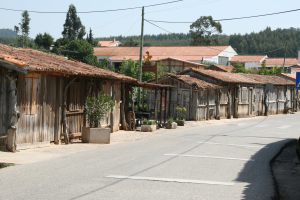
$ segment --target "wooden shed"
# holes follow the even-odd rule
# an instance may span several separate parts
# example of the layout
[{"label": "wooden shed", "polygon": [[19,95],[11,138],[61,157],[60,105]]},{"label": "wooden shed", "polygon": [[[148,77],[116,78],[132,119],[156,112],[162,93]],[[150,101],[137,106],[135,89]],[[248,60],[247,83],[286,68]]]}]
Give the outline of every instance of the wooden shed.
[{"label": "wooden shed", "polygon": [[[170,73],[168,73],[158,79],[159,84],[167,85],[171,85],[176,86],[166,93],[159,93],[159,99],[163,99],[168,102],[169,106],[163,106],[162,110],[166,110],[173,118],[176,118],[178,114],[175,109],[177,106],[181,107],[185,107],[187,111],[185,113],[186,120],[202,120],[214,117],[219,114],[218,104],[218,100],[217,95],[221,87],[215,84],[209,83],[199,79],[191,77],[188,75],[177,75]],[[154,110],[155,96],[154,91],[148,89],[147,96],[147,110]],[[154,80],[150,81],[154,83]],[[161,94],[164,96],[161,98]]]},{"label": "wooden shed", "polygon": [[[297,110],[296,98],[294,87],[295,89],[295,83],[276,76],[271,76],[237,73],[231,73],[208,70],[188,69],[178,74],[189,75],[192,77],[222,86],[220,93],[220,118],[243,117],[254,116],[285,113],[292,109]],[[266,85],[267,83],[271,83],[273,87],[272,91],[268,91]]]},{"label": "wooden shed", "polygon": [[67,138],[80,135],[83,126],[88,126],[84,113],[84,105],[86,96],[100,92],[107,94],[115,101],[116,105],[106,117],[102,119],[101,124],[111,128],[112,132],[119,130],[119,125],[122,121],[121,116],[121,110],[125,116],[124,106],[128,103],[129,99],[123,99],[122,95],[126,89],[130,88],[130,84],[137,83],[136,79],[79,62],[68,60],[65,57],[48,54],[38,51],[29,49],[15,48],[0,44],[0,137],[6,139],[6,148],[11,151],[22,149],[49,146],[51,141],[57,144],[61,143],[61,138],[63,135],[67,144],[69,139]]}]

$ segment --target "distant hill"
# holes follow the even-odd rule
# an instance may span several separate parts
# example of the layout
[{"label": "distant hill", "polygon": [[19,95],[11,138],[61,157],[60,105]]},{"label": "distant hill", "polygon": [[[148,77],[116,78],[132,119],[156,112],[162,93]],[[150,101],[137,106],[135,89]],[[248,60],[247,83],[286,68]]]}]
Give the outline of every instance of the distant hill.
[{"label": "distant hill", "polygon": [[0,29],[0,37],[9,37],[13,38],[17,37],[16,31],[15,33],[13,30],[9,29]]},{"label": "distant hill", "polygon": [[[264,54],[269,56],[267,57],[284,57],[285,48],[276,51],[272,51],[285,46],[287,41],[287,46],[286,57],[297,57],[297,53],[300,46],[300,28],[279,29],[273,30],[268,26],[266,29],[257,33],[252,32],[252,33],[243,35],[239,34],[227,35],[216,35],[212,37],[218,37],[222,44],[223,45],[231,45],[240,54]],[[145,35],[144,38],[144,46],[190,46],[191,37],[189,33],[175,33],[173,34]],[[140,42],[140,36],[130,36],[125,37],[121,36],[113,36],[109,37],[96,38],[96,40],[112,40],[115,38],[123,43],[130,40],[131,37],[136,40]]]}]

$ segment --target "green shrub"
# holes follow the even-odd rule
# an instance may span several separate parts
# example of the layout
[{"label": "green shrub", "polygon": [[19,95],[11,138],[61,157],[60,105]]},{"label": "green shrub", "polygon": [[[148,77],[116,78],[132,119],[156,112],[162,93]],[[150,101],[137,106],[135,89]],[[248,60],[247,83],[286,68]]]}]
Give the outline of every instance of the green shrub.
[{"label": "green shrub", "polygon": [[143,122],[143,125],[147,125],[148,123],[147,119],[146,121],[145,119]]},{"label": "green shrub", "polygon": [[168,123],[171,123],[169,124],[173,123],[173,117],[171,117],[168,119]]},{"label": "green shrub", "polygon": [[157,123],[154,121],[148,121],[148,125],[155,125]]}]

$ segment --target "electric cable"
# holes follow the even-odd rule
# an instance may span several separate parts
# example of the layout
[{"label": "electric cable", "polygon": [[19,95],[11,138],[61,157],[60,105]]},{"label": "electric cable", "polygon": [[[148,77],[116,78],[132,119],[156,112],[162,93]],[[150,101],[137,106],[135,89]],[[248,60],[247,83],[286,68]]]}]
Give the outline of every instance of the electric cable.
[{"label": "electric cable", "polygon": [[[227,21],[232,20],[243,19],[252,18],[261,17],[268,16],[272,15],[283,14],[287,13],[292,12],[300,11],[300,9],[293,9],[295,10],[281,11],[283,12],[272,13],[259,15],[251,16],[244,17],[232,18],[225,19],[213,20],[216,21]],[[190,24],[195,22],[177,22],[163,21],[149,20],[147,21],[162,23],[190,23]]]},{"label": "electric cable", "polygon": [[151,22],[149,22],[149,21],[145,19],[145,21],[146,21],[151,24],[167,32],[172,34],[172,32],[166,30],[156,25]]},{"label": "electric cable", "polygon": [[[125,8],[110,10],[95,11],[91,11],[77,12],[78,13],[86,14],[91,13],[98,13],[109,12],[122,11],[127,10],[140,9],[144,7],[151,7],[163,5],[185,1],[183,0],[174,0],[176,1],[172,1],[163,3],[155,4],[144,6],[137,7]],[[50,12],[44,11],[26,11],[31,13],[48,14],[64,14],[68,12],[60,12],[56,11]],[[0,8],[2,10],[12,11],[21,12],[25,10],[19,10],[4,8]]]}]

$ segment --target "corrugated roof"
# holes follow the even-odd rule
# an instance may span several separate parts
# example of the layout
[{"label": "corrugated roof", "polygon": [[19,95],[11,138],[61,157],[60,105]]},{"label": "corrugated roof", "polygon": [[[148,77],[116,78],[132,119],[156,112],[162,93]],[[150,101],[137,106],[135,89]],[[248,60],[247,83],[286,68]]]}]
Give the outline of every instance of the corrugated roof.
[{"label": "corrugated roof", "polygon": [[216,67],[220,69],[221,70],[225,71],[226,72],[230,72],[235,68],[231,65],[229,66],[219,65],[212,65],[206,69],[211,69],[212,67]]},{"label": "corrugated roof", "polygon": [[228,62],[238,62],[236,61],[243,62],[260,62],[265,58],[267,58],[267,55],[236,55]]},{"label": "corrugated roof", "polygon": [[[171,77],[175,79],[179,80],[187,84],[198,88],[205,89],[213,89],[222,88],[221,86],[204,81],[190,76],[188,75],[178,75],[170,73],[168,73],[158,79],[160,80],[166,78]],[[151,82],[155,81],[155,79],[154,79],[150,80],[148,81]]]},{"label": "corrugated roof", "polygon": [[[273,65],[282,66],[284,61],[284,58],[282,57],[280,58],[268,58],[264,59],[266,60],[266,65]],[[286,58],[285,61],[285,65],[297,65],[298,63],[298,58],[294,57],[296,58]],[[263,63],[261,62],[258,64],[256,65],[260,65]]]},{"label": "corrugated roof", "polygon": [[[204,55],[208,57],[216,56],[230,46],[213,46],[213,48],[211,48],[203,46],[151,46],[147,47],[143,47],[143,55],[146,55],[147,50],[153,58],[159,56],[175,57],[177,58],[180,56],[204,56]],[[94,47],[94,54],[97,56],[119,56],[124,57],[135,56],[139,56],[140,52],[140,47]],[[191,60],[189,59],[183,59],[186,60]]]},{"label": "corrugated roof", "polygon": [[129,81],[137,81],[137,79],[110,71],[98,68],[81,62],[69,60],[61,56],[54,55],[41,52],[36,50],[28,49],[16,48],[0,44],[0,60],[4,60],[7,62],[9,62],[23,66],[29,66],[29,72],[55,72],[60,74],[73,75],[77,75],[97,77],[112,79],[117,79]]}]

